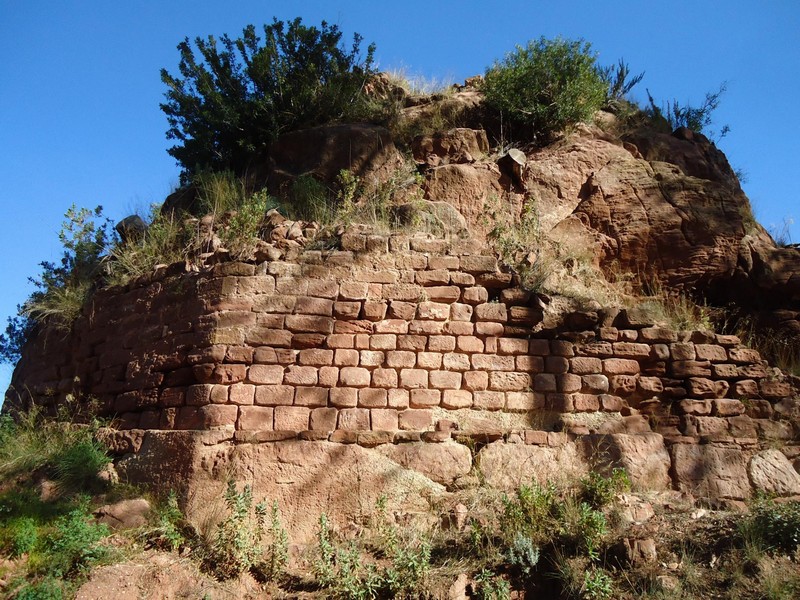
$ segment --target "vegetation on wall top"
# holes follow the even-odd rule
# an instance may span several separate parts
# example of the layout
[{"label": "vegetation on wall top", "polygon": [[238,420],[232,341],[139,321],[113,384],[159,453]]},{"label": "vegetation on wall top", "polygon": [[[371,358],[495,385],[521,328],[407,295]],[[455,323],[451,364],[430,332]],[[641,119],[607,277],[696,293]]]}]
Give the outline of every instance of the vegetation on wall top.
[{"label": "vegetation on wall top", "polygon": [[224,34],[218,41],[212,36],[194,39],[194,49],[188,38],[177,46],[180,53],[179,74],[174,75],[162,68],[161,79],[167,85],[166,100],[161,106],[168,119],[167,137],[178,142],[167,151],[183,169],[183,183],[200,170],[232,170],[241,175],[256,156],[262,155],[268,146],[282,132],[333,121],[361,119],[369,113],[369,101],[364,91],[365,84],[375,72],[373,67],[374,45],[369,45],[365,56],[360,55],[361,35],[355,34],[349,50],[342,43],[342,34],[337,26],[322,22],[319,28],[305,25],[298,18],[287,23],[274,19],[272,23],[263,27],[263,38],[257,32],[255,26],[248,24],[240,37],[233,39]]}]

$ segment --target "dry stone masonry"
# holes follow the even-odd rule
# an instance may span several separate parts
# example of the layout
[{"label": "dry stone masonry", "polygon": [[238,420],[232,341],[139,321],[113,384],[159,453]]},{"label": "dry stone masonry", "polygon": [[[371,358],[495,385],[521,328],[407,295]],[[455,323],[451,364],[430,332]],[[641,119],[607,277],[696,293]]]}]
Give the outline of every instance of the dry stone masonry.
[{"label": "dry stone masonry", "polygon": [[702,331],[680,332],[657,326],[637,310],[607,310],[572,313],[556,326],[545,322],[538,298],[513,285],[512,277],[474,241],[373,234],[352,230],[342,237],[342,251],[291,251],[287,257],[257,264],[224,261],[201,273],[189,273],[178,263],[126,287],[99,291],[68,337],[41,334],[16,368],[11,393],[46,406],[56,407],[69,394],[98,404],[102,415],[113,417],[116,429],[105,432],[110,445],[120,456],[146,450],[148,435],[165,443],[169,432],[213,431],[213,444],[240,448],[284,444],[286,448],[361,446],[447,486],[478,467],[488,483],[504,486],[610,464],[625,466],[639,486],[668,487],[711,498],[742,500],[756,488],[784,495],[800,494],[800,478],[790,464],[800,453],[791,414],[798,409],[791,383],[736,338]]}]

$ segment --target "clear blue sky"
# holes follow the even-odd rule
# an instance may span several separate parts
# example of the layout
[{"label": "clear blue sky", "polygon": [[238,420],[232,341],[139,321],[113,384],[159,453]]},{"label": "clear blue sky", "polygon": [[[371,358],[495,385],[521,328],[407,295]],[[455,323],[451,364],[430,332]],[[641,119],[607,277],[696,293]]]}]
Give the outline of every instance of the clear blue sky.
[{"label": "clear blue sky", "polygon": [[[798,103],[800,96],[800,4],[796,0],[730,1],[675,0],[670,2],[513,0],[497,3],[471,0],[427,2],[285,0],[281,2],[184,0],[75,1],[0,0],[0,197],[4,214],[0,221],[2,284],[0,288],[0,319],[4,330],[6,319],[32,290],[26,277],[37,274],[40,260],[57,260],[60,252],[56,234],[68,206],[102,206],[114,220],[162,200],[178,180],[178,168],[167,154],[166,121],[158,106],[165,91],[158,74],[161,67],[175,72],[178,61],[176,45],[185,37],[240,33],[244,26],[300,16],[310,25],[324,20],[339,25],[348,39],[354,31],[376,45],[380,68],[399,68],[431,78],[459,81],[480,72],[515,46],[539,36],[581,38],[591,42],[602,63],[610,64],[623,56],[634,72],[647,72],[635,95],[643,100],[647,87],[656,99],[696,103],[726,80],[729,88],[716,115],[716,125],[729,124],[731,133],[719,143],[733,165],[748,174],[745,186],[759,221],[768,228],[781,226],[785,218],[800,220],[800,203],[796,192],[800,150]],[[5,390],[11,370],[0,366],[0,389]],[[792,240],[800,242],[800,226],[791,226]]]}]

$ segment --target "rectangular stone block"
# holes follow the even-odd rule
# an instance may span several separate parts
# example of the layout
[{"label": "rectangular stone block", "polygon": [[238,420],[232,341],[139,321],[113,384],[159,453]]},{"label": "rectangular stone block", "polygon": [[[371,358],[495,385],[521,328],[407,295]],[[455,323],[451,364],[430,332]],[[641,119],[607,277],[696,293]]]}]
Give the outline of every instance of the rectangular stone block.
[{"label": "rectangular stone block", "polygon": [[461,288],[454,285],[449,285],[447,286],[434,286],[425,288],[425,297],[429,300],[434,302],[450,304],[458,301],[461,296]]},{"label": "rectangular stone block", "polygon": [[599,358],[591,357],[575,357],[570,359],[570,372],[580,375],[597,374],[602,373],[602,362]]},{"label": "rectangular stone block", "polygon": [[371,421],[371,428],[375,431],[388,431],[393,432],[399,429],[398,411],[394,409],[373,409],[370,411]]},{"label": "rectangular stone block", "polygon": [[468,255],[460,257],[461,269],[466,272],[472,274],[495,272],[497,268],[497,261],[495,257],[491,256]]},{"label": "rectangular stone block", "polygon": [[679,342],[670,344],[670,350],[673,360],[678,361],[694,361],[696,358],[696,352],[695,345],[690,342]]},{"label": "rectangular stone block", "polygon": [[431,370],[429,369],[437,369],[441,368],[443,355],[441,353],[433,352],[419,352],[417,355],[417,367]]},{"label": "rectangular stone block", "polygon": [[293,332],[305,332],[329,334],[333,332],[333,319],[329,317],[308,315],[287,315],[285,320],[287,329]]},{"label": "rectangular stone block", "polygon": [[464,374],[464,388],[471,391],[482,391],[488,389],[489,374],[485,371],[469,371]]},{"label": "rectangular stone block", "polygon": [[502,410],[505,405],[505,393],[498,391],[475,391],[473,394],[473,407],[477,409],[488,410]]},{"label": "rectangular stone block", "polygon": [[379,350],[360,350],[360,359],[359,364],[363,367],[375,367],[384,365],[386,362],[386,355],[389,354]]},{"label": "rectangular stone block", "polygon": [[327,406],[328,400],[329,389],[322,387],[301,386],[296,388],[295,395],[294,404],[298,406],[321,407]]},{"label": "rectangular stone block", "polygon": [[458,389],[445,389],[442,396],[441,405],[442,407],[450,410],[454,410],[472,407],[473,395],[471,391]]},{"label": "rectangular stone block", "polygon": [[305,366],[290,365],[286,370],[284,374],[284,379],[283,383],[287,385],[316,385],[318,381],[318,371],[315,367]]},{"label": "rectangular stone block", "polygon": [[506,403],[505,410],[515,412],[524,412],[544,408],[545,404],[545,394],[528,391],[512,391],[506,393]]},{"label": "rectangular stone block", "polygon": [[709,377],[711,374],[711,363],[708,361],[682,360],[676,360],[671,363],[672,375],[679,379],[683,379],[691,377]]},{"label": "rectangular stone block", "polygon": [[363,305],[359,302],[350,302],[338,301],[333,304],[333,315],[336,319],[353,320],[358,319]]},{"label": "rectangular stone block", "polygon": [[394,369],[382,368],[377,368],[372,371],[372,386],[378,388],[384,388],[389,389],[396,388],[398,384],[398,374]]},{"label": "rectangular stone block", "polygon": [[414,351],[398,350],[395,351],[390,351],[386,353],[386,366],[394,368],[406,368],[416,366],[417,355]]},{"label": "rectangular stone block", "polygon": [[358,406],[366,408],[379,408],[386,407],[388,403],[386,398],[388,398],[386,389],[373,388],[364,388],[359,390],[358,395]]},{"label": "rectangular stone block", "polygon": [[294,402],[294,387],[290,385],[257,385],[255,391],[255,404],[262,406],[291,406]]},{"label": "rectangular stone block", "polygon": [[338,386],[339,372],[339,368],[332,366],[319,367],[318,380],[318,386],[330,388]]},{"label": "rectangular stone block", "polygon": [[450,313],[449,317],[451,321],[466,322],[471,321],[474,311],[473,307],[468,304],[455,302],[450,305]]},{"label": "rectangular stone block", "polygon": [[416,272],[416,283],[423,286],[430,286],[445,285],[449,284],[450,274],[448,270],[442,269],[433,269],[435,270],[422,271]]},{"label": "rectangular stone block", "polygon": [[737,347],[733,347],[728,350],[728,354],[731,362],[738,364],[757,363],[761,360],[761,358],[758,352],[749,348]]},{"label": "rectangular stone block", "polygon": [[461,388],[462,378],[462,374],[458,372],[436,370],[429,373],[430,386],[437,389],[459,390]]},{"label": "rectangular stone block", "polygon": [[298,357],[298,361],[300,365],[309,366],[318,366],[318,367],[331,365],[333,363],[334,351],[329,349],[310,348],[306,349],[300,350]]},{"label": "rectangular stone block", "polygon": [[651,346],[643,343],[617,342],[613,344],[614,355],[619,358],[647,358],[651,352]]},{"label": "rectangular stone block", "polygon": [[399,426],[401,430],[422,431],[429,429],[433,423],[433,411],[425,409],[410,409],[399,412]]},{"label": "rectangular stone block", "polygon": [[440,405],[441,393],[439,390],[422,389],[411,389],[410,394],[409,405],[413,408],[427,408]]},{"label": "rectangular stone block", "polygon": [[418,284],[387,284],[383,286],[382,293],[383,300],[396,300],[410,302],[416,302],[423,298],[425,288],[419,285]]},{"label": "rectangular stone block", "polygon": [[341,430],[358,431],[366,431],[370,429],[370,413],[369,409],[363,408],[347,408],[339,411],[338,422],[337,428]]},{"label": "rectangular stone block", "polygon": [[630,374],[634,375],[640,373],[640,368],[639,363],[635,360],[616,358],[603,359],[603,372],[608,375]]},{"label": "rectangular stone block", "polygon": [[316,408],[311,410],[310,417],[310,429],[316,431],[332,431],[336,429],[338,414],[338,410],[335,408]]},{"label": "rectangular stone block", "polygon": [[699,360],[706,360],[718,363],[728,361],[728,355],[725,349],[721,346],[710,344],[695,344],[696,358]]},{"label": "rectangular stone block", "polygon": [[408,321],[399,319],[384,319],[384,320],[376,322],[374,326],[374,333],[379,334],[407,334],[408,332],[409,325]]},{"label": "rectangular stone block", "polygon": [[236,427],[237,430],[259,431],[262,430],[273,430],[273,415],[274,409],[270,407],[252,406],[242,406],[239,411],[238,419]]},{"label": "rectangular stone block", "polygon": [[358,403],[358,390],[354,388],[332,388],[329,392],[329,396],[330,402],[333,406],[341,408],[349,408],[356,407]]},{"label": "rectangular stone block", "polygon": [[305,407],[289,406],[277,406],[274,410],[274,429],[277,431],[303,431],[309,429],[310,409]]},{"label": "rectangular stone block", "polygon": [[408,390],[398,389],[390,389],[388,392],[388,407],[401,409],[408,408],[410,400],[410,395]]},{"label": "rectangular stone block", "polygon": [[370,338],[370,350],[395,350],[397,346],[397,336],[394,334],[373,334]]},{"label": "rectangular stone block", "polygon": [[354,366],[358,366],[360,358],[360,354],[358,350],[347,348],[342,348],[335,351],[333,359],[333,364],[339,367]]},{"label": "rectangular stone block", "polygon": [[428,371],[420,369],[413,369],[405,368],[400,371],[400,387],[407,389],[411,389],[426,388],[428,385]]},{"label": "rectangular stone block", "polygon": [[187,405],[194,406],[202,406],[211,403],[210,397],[213,386],[212,384],[201,384],[189,386],[186,390],[185,400]]},{"label": "rectangular stone block", "polygon": [[429,337],[427,349],[432,352],[453,352],[456,348],[456,337],[454,336],[434,335]]},{"label": "rectangular stone block", "polygon": [[397,346],[399,350],[420,351],[425,349],[427,342],[427,337],[422,335],[398,335]]},{"label": "rectangular stone block", "polygon": [[443,353],[442,365],[446,370],[461,371],[468,371],[471,367],[469,355],[460,353]]},{"label": "rectangular stone block", "polygon": [[344,367],[340,369],[340,385],[348,387],[369,387],[371,379],[371,374],[368,369],[361,367]]},{"label": "rectangular stone block", "polygon": [[445,322],[438,321],[434,321],[412,320],[409,325],[409,333],[416,335],[421,335],[426,336],[442,334],[445,326]]},{"label": "rectangular stone block", "polygon": [[235,383],[229,387],[229,401],[231,404],[242,405],[252,405],[254,402],[255,386],[251,384],[239,383]]},{"label": "rectangular stone block", "polygon": [[493,391],[525,391],[531,388],[533,382],[530,374],[517,372],[493,371],[489,373],[489,389]]},{"label": "rectangular stone block", "polygon": [[518,338],[508,338],[500,337],[498,341],[497,353],[501,355],[522,355],[528,353],[529,345],[529,340]]},{"label": "rectangular stone block", "polygon": [[475,320],[479,322],[484,321],[503,323],[506,322],[508,318],[506,305],[498,302],[491,303],[485,303],[476,305],[474,311]]},{"label": "rectangular stone block", "polygon": [[514,356],[501,356],[493,354],[475,354],[471,356],[472,367],[476,370],[497,371],[513,371],[515,367],[515,363]]},{"label": "rectangular stone block", "polygon": [[574,410],[577,412],[595,412],[600,410],[601,404],[599,396],[592,394],[577,393],[571,395]]}]

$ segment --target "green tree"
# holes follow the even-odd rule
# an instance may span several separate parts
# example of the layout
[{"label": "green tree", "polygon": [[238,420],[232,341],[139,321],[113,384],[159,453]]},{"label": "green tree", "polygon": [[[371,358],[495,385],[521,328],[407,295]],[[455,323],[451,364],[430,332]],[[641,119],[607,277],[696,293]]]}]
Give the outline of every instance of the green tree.
[{"label": "green tree", "polygon": [[516,50],[508,54],[503,61],[497,62],[487,71],[483,87],[488,108],[501,112],[504,123],[516,129],[517,137],[547,143],[555,133],[572,124],[588,120],[604,103],[609,92],[609,85],[595,65],[595,57],[588,42],[567,40],[560,38],[550,40],[543,37],[524,46],[517,46]]},{"label": "green tree", "polygon": [[193,175],[203,170],[230,170],[242,175],[254,158],[264,153],[272,141],[283,132],[340,120],[359,120],[369,113],[370,102],[364,91],[365,84],[373,74],[374,45],[369,45],[365,58],[360,53],[362,37],[355,33],[350,49],[342,44],[342,34],[337,26],[322,22],[320,28],[305,26],[299,18],[287,23],[274,19],[272,24],[263,26],[263,38],[258,35],[255,26],[247,25],[240,38],[232,39],[226,34],[218,40],[212,36],[194,39],[194,49],[188,38],[177,46],[180,53],[179,76],[162,69],[161,78],[168,88],[161,109],[166,113],[169,125],[167,137],[178,141],[168,151],[183,169],[183,180],[186,184]]}]

